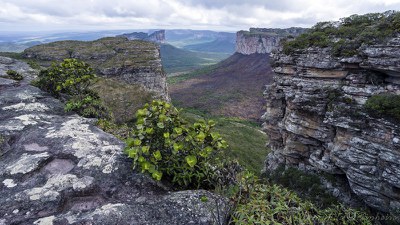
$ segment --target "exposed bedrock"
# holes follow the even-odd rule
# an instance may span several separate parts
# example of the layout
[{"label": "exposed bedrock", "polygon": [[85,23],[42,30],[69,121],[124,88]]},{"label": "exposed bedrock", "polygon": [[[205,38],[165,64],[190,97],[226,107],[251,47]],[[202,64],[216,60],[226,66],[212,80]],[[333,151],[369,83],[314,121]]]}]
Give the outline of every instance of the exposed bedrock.
[{"label": "exposed bedrock", "polygon": [[400,94],[400,38],[393,38],[385,44],[365,47],[361,48],[359,56],[348,58],[333,57],[328,49],[311,48],[301,51],[297,51],[291,55],[284,55],[281,51],[274,55],[274,70],[276,74],[273,84],[267,86],[264,94],[267,102],[263,126],[270,139],[269,146],[272,150],[266,161],[265,169],[271,170],[282,164],[296,167],[300,166],[333,174],[344,174],[347,178],[351,190],[370,206],[376,209],[386,212],[400,208],[400,124],[392,118],[380,118],[371,115],[363,107],[368,98],[373,95],[383,93]]}]

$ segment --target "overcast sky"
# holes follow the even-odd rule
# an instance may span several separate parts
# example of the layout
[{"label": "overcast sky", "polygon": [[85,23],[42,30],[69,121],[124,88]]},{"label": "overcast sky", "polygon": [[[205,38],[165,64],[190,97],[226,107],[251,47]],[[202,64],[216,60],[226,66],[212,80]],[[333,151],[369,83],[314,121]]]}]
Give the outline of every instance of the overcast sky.
[{"label": "overcast sky", "polygon": [[165,29],[182,28],[228,31],[246,30],[250,27],[277,27],[282,28],[295,26],[304,27],[309,27],[319,21],[336,20],[340,18],[354,14],[363,14],[371,12],[382,12],[388,10],[400,10],[400,0],[203,0],[75,0],[0,0],[0,31],[19,31],[28,30],[32,31],[55,30],[99,30],[122,29],[157,29],[161,28]]}]

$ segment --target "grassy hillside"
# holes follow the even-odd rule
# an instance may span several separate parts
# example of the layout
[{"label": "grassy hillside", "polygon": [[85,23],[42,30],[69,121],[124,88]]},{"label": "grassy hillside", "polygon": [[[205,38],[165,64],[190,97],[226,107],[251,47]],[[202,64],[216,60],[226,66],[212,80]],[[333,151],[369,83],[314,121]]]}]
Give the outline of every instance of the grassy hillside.
[{"label": "grassy hillside", "polygon": [[212,116],[193,109],[185,108],[182,112],[182,116],[187,120],[192,123],[200,119],[213,119],[216,123],[215,131],[219,132],[224,139],[229,143],[229,150],[226,151],[226,155],[238,160],[241,165],[259,175],[263,167],[264,161],[269,151],[265,146],[267,142],[267,135],[261,131],[259,125],[248,121],[235,118],[230,118],[222,116]]},{"label": "grassy hillside", "polygon": [[236,117],[247,120],[258,121],[263,112],[263,96],[264,86],[272,81],[273,73],[269,65],[269,60],[268,55],[255,54],[249,55],[234,54],[234,55],[212,67],[208,67],[191,73],[169,78],[169,89],[172,100],[176,106],[186,108],[194,108],[213,115],[222,115],[230,117]]},{"label": "grassy hillside", "polygon": [[161,55],[163,67],[168,74],[191,71],[199,68],[203,66],[214,64],[228,57],[230,54],[222,53],[215,53],[195,52],[183,49],[178,48],[167,44],[163,44],[165,45],[161,45]]}]

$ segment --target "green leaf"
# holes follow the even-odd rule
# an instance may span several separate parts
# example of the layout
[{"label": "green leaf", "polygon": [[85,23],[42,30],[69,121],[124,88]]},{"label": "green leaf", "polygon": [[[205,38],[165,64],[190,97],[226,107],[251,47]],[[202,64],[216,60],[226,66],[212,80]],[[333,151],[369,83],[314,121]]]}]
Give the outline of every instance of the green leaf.
[{"label": "green leaf", "polygon": [[162,129],[165,127],[164,124],[165,123],[159,122],[157,123],[157,127],[158,127]]},{"label": "green leaf", "polygon": [[134,139],[133,138],[129,138],[126,140],[127,146],[128,148],[129,146],[129,148],[134,146]]},{"label": "green leaf", "polygon": [[158,150],[157,151],[153,153],[154,158],[158,161],[160,161],[162,158],[161,152]]},{"label": "green leaf", "polygon": [[141,155],[138,159],[139,162],[141,163],[146,161],[144,157],[142,156]]},{"label": "green leaf", "polygon": [[196,165],[197,161],[197,160],[196,156],[190,155],[188,156],[186,156],[185,159],[187,163],[190,167],[194,167]]},{"label": "green leaf", "polygon": [[180,128],[176,127],[175,129],[174,127],[174,132],[179,135],[182,134],[182,130],[183,132],[182,128]]},{"label": "green leaf", "polygon": [[155,180],[160,181],[162,178],[162,174],[163,176],[162,172],[156,171],[155,170],[152,174],[152,176]]},{"label": "green leaf", "polygon": [[138,152],[137,149],[133,148],[129,150],[128,151],[128,157],[131,158],[135,158]]},{"label": "green leaf", "polygon": [[198,141],[204,141],[204,140],[206,136],[204,133],[204,132],[201,131],[196,137]]},{"label": "green leaf", "polygon": [[143,146],[142,149],[141,149],[144,154],[148,153],[150,148],[149,146]]},{"label": "green leaf", "polygon": [[134,142],[134,146],[140,146],[142,142],[140,139],[134,139],[133,144]]},{"label": "green leaf", "polygon": [[150,169],[151,167],[151,163],[150,163],[146,161],[145,161],[141,163],[141,168],[143,172]]},{"label": "green leaf", "polygon": [[146,128],[146,133],[149,134],[153,134],[154,133],[154,129],[152,128]]},{"label": "green leaf", "polygon": [[167,139],[170,137],[170,133],[168,132],[164,132],[166,133],[163,133],[164,138]]}]

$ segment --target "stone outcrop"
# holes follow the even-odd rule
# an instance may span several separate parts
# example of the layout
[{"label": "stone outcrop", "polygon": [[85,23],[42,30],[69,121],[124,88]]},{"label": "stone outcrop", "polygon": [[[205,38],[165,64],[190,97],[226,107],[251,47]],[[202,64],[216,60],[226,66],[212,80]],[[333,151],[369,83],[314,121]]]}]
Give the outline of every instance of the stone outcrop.
[{"label": "stone outcrop", "polygon": [[255,53],[262,54],[268,54],[279,47],[280,40],[289,36],[294,37],[306,31],[306,29],[302,28],[273,29],[265,28],[250,28],[250,31],[241,31],[237,32],[236,43],[236,52],[246,55],[255,54]]},{"label": "stone outcrop", "polygon": [[163,71],[160,56],[160,50],[158,45],[150,42],[137,40],[129,40],[125,37],[117,37],[113,38],[104,38],[94,41],[62,41],[39,45],[27,49],[22,53],[25,58],[36,60],[41,66],[48,66],[54,61],[61,61],[66,58],[76,58],[84,61],[90,64],[96,71],[99,76],[111,77],[124,82],[138,84],[142,85],[145,89],[154,93],[159,98],[169,100],[167,89],[166,76]]},{"label": "stone outcrop", "polygon": [[157,43],[165,43],[165,30],[158,30],[160,31],[156,31],[150,34],[149,34],[142,32],[137,32],[127,33],[120,35],[116,36],[119,37],[126,37],[130,40],[140,40],[149,41]]},{"label": "stone outcrop", "polygon": [[389,40],[386,44],[362,47],[358,57],[344,58],[330,56],[330,49],[309,48],[305,50],[299,50],[291,55],[286,55],[281,52],[274,54],[274,70],[276,74],[273,84],[267,86],[264,94],[267,101],[263,127],[269,136],[269,146],[272,150],[266,161],[266,170],[272,170],[281,164],[326,172],[332,174],[344,174],[352,191],[371,207],[386,212],[400,208],[400,124],[391,118],[381,118],[371,115],[363,106],[369,97],[376,94],[385,93],[400,94],[400,37]]},{"label": "stone outcrop", "polygon": [[[170,192],[164,187],[146,176],[132,171],[130,160],[121,153],[124,145],[121,141],[92,125],[93,121],[65,112],[61,103],[35,87],[28,85],[34,74],[27,64],[6,58],[0,57],[0,77],[5,76],[5,69],[17,69],[26,78],[20,82],[0,78],[0,224],[35,224],[39,225],[60,224],[182,224],[213,224],[214,216],[224,215],[223,199],[206,191],[192,191]],[[201,202],[201,196],[206,196],[209,201]]]}]

